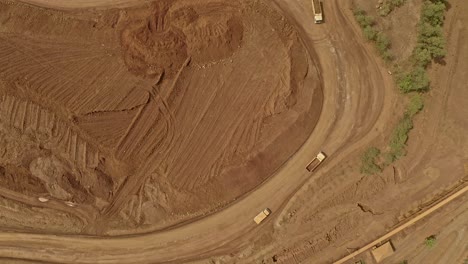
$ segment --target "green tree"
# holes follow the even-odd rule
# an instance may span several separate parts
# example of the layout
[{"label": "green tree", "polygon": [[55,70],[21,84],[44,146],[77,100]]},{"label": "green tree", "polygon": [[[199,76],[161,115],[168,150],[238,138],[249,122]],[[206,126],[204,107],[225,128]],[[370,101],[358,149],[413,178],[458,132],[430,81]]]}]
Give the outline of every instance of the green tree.
[{"label": "green tree", "polygon": [[425,68],[432,60],[432,55],[430,51],[422,45],[417,45],[415,49],[413,51],[413,56],[416,62],[416,65]]},{"label": "green tree", "polygon": [[374,28],[370,26],[366,26],[365,28],[364,26],[363,32],[364,36],[369,40],[374,41],[372,40],[376,40],[377,35],[377,31],[373,29]]},{"label": "green tree", "polygon": [[409,104],[407,108],[407,112],[410,117],[412,117],[422,110],[424,107],[424,103],[421,95],[419,94],[415,94],[417,95],[412,96],[410,100]]},{"label": "green tree", "polygon": [[433,25],[442,25],[444,18],[444,13],[446,9],[445,3],[444,2],[439,0],[434,0],[436,1],[426,1],[422,8],[422,18],[424,22],[428,22]]},{"label": "green tree", "polygon": [[398,81],[398,85],[401,91],[405,93],[414,92],[423,92],[428,90],[429,86],[429,79],[426,72],[424,68],[420,66],[416,66],[410,73],[406,74]]},{"label": "green tree", "polygon": [[354,12],[354,16],[355,15],[357,21],[362,28],[366,28],[365,27],[374,25],[375,21],[373,17],[371,16],[366,15],[365,11],[358,9]]},{"label": "green tree", "polygon": [[413,128],[413,123],[411,118],[409,115],[405,114],[404,116],[399,122],[397,126],[394,130],[391,137],[390,142],[391,155],[393,155],[394,159],[396,159],[407,154],[405,149],[409,131]]},{"label": "green tree", "polygon": [[419,28],[418,45],[416,49],[423,47],[428,50],[431,55],[431,58],[438,59],[442,58],[446,55],[445,46],[446,45],[441,26],[433,26],[428,23],[420,23]]},{"label": "green tree", "polygon": [[378,49],[381,54],[382,54],[389,49],[390,45],[390,41],[388,37],[386,35],[382,34],[378,34],[376,40],[377,49]]}]

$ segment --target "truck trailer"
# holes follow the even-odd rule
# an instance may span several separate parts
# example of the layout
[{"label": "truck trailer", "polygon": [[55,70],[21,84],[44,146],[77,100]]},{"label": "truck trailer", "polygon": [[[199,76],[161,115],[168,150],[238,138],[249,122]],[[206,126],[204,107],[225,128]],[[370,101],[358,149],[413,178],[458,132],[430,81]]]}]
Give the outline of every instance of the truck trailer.
[{"label": "truck trailer", "polygon": [[314,16],[314,21],[316,24],[324,22],[323,21],[323,17],[321,4],[321,0],[312,0],[312,4]]},{"label": "truck trailer", "polygon": [[262,211],[254,218],[254,222],[257,224],[259,224],[266,218],[271,214],[271,210],[268,208],[267,208]]},{"label": "truck trailer", "polygon": [[314,171],[326,157],[326,156],[323,152],[319,152],[316,157],[306,166],[306,169],[310,172]]}]

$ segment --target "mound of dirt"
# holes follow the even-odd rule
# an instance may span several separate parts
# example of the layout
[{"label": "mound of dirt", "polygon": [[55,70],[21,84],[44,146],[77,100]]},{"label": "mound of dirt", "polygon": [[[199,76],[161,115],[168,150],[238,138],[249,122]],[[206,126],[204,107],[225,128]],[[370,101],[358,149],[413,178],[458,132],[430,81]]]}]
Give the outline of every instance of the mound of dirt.
[{"label": "mound of dirt", "polygon": [[[27,162],[16,164],[20,157],[9,150],[0,161],[1,167],[21,166],[25,176],[13,181],[4,173],[0,174],[5,187],[29,198],[46,195],[58,201],[72,201],[79,206],[71,208],[66,204],[54,205],[53,209],[65,211],[89,223],[83,232],[116,234],[161,229],[218,210],[262,183],[299,148],[312,131],[318,118],[322,101],[320,84],[315,72],[309,69],[309,56],[293,27],[267,3],[259,1],[181,0],[168,0],[124,9],[60,11],[0,1],[0,122],[7,136],[1,139],[9,143],[26,139],[36,149],[27,155]],[[40,187],[26,189],[32,178]],[[22,14],[26,17],[20,20],[15,14]],[[16,185],[26,186],[22,192]],[[21,147],[12,145],[13,151]],[[51,208],[48,202],[42,207]]]}]

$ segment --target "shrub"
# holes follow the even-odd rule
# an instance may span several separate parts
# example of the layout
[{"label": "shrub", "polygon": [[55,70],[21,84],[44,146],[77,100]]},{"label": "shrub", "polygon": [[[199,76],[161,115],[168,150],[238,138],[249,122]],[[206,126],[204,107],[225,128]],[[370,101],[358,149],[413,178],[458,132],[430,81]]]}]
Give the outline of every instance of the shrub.
[{"label": "shrub", "polygon": [[425,68],[432,60],[432,55],[430,51],[422,45],[417,45],[415,49],[413,51],[413,55],[415,62],[416,66],[422,67]]},{"label": "shrub", "polygon": [[428,23],[421,23],[419,26],[419,30],[418,43],[416,49],[425,49],[431,54],[431,58],[438,59],[442,58],[446,55],[445,46],[446,45],[445,40],[441,26],[433,26]]},{"label": "shrub", "polygon": [[358,9],[356,9],[354,13],[356,20],[363,30],[363,34],[365,38],[371,41],[375,41],[377,49],[382,57],[385,61],[389,61],[393,58],[390,52],[389,53],[390,42],[389,38],[382,33],[377,30],[373,25],[375,24],[374,17],[366,15],[365,11]]},{"label": "shrub", "polygon": [[389,49],[390,45],[390,41],[388,37],[383,34],[378,34],[376,40],[376,44],[377,48],[381,55],[382,54],[384,53]]},{"label": "shrub", "polygon": [[446,7],[445,2],[441,0],[426,0],[423,5],[421,13],[421,19],[418,28],[418,42],[413,52],[413,56],[415,60],[415,64],[424,68],[434,59],[442,59],[446,54],[445,46],[447,45],[443,33],[442,26],[444,18],[444,14]]},{"label": "shrub", "polygon": [[386,16],[392,12],[396,7],[399,7],[403,5],[405,1],[406,0],[387,0],[381,7],[380,11],[379,9],[379,14],[382,16]]},{"label": "shrub", "polygon": [[432,235],[426,238],[424,244],[425,242],[425,245],[429,248],[433,248],[436,244],[437,240],[435,235]]},{"label": "shrub", "polygon": [[413,123],[411,118],[409,115],[405,114],[403,118],[399,122],[393,132],[390,141],[390,155],[392,155],[394,161],[399,158],[406,155],[406,144],[408,137],[409,132],[413,127]]},{"label": "shrub", "polygon": [[380,16],[386,16],[390,14],[393,10],[390,4],[387,3],[389,2],[385,2],[381,7],[379,11]]},{"label": "shrub", "polygon": [[388,62],[392,60],[393,59],[393,55],[388,51],[390,50],[387,50],[382,53],[381,54],[381,55],[384,60],[384,61]]},{"label": "shrub", "polygon": [[446,9],[445,1],[441,0],[434,0],[428,1],[426,0],[422,8],[422,17],[421,17],[423,22],[428,22],[432,25],[442,25],[444,18],[444,13]]},{"label": "shrub", "polygon": [[374,147],[371,147],[365,151],[361,159],[362,162],[361,167],[361,173],[368,174],[374,174],[382,172],[382,168],[378,165],[376,164],[376,160],[377,158],[380,154],[380,150]]},{"label": "shrub", "polygon": [[376,40],[377,36],[377,32],[374,28],[370,26],[365,26],[367,27],[363,28],[363,33],[365,37],[369,40],[373,41]]},{"label": "shrub", "polygon": [[406,0],[390,0],[390,1],[395,7],[399,7],[403,5],[404,4]]},{"label": "shrub", "polygon": [[421,95],[419,94],[415,94],[417,95],[412,96],[410,100],[409,104],[407,108],[407,114],[411,117],[412,117],[421,111],[424,107],[424,103]]},{"label": "shrub", "polygon": [[354,12],[354,16],[355,15],[357,21],[362,28],[364,28],[369,26],[373,26],[375,22],[373,17],[371,16],[366,15],[365,11],[358,9]]},{"label": "shrub", "polygon": [[424,92],[428,90],[429,88],[429,79],[426,72],[424,68],[420,66],[416,66],[410,73],[406,74],[398,81],[398,85],[401,91],[405,93],[414,92]]}]

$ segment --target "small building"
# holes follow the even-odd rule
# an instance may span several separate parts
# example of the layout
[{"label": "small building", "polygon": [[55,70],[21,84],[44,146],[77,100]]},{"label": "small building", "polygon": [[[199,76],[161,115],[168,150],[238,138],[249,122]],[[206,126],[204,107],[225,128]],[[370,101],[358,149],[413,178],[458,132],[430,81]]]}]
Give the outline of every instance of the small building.
[{"label": "small building", "polygon": [[371,253],[377,263],[379,263],[384,259],[390,256],[394,253],[394,248],[390,241],[387,241],[387,242],[379,246],[372,249]]}]

